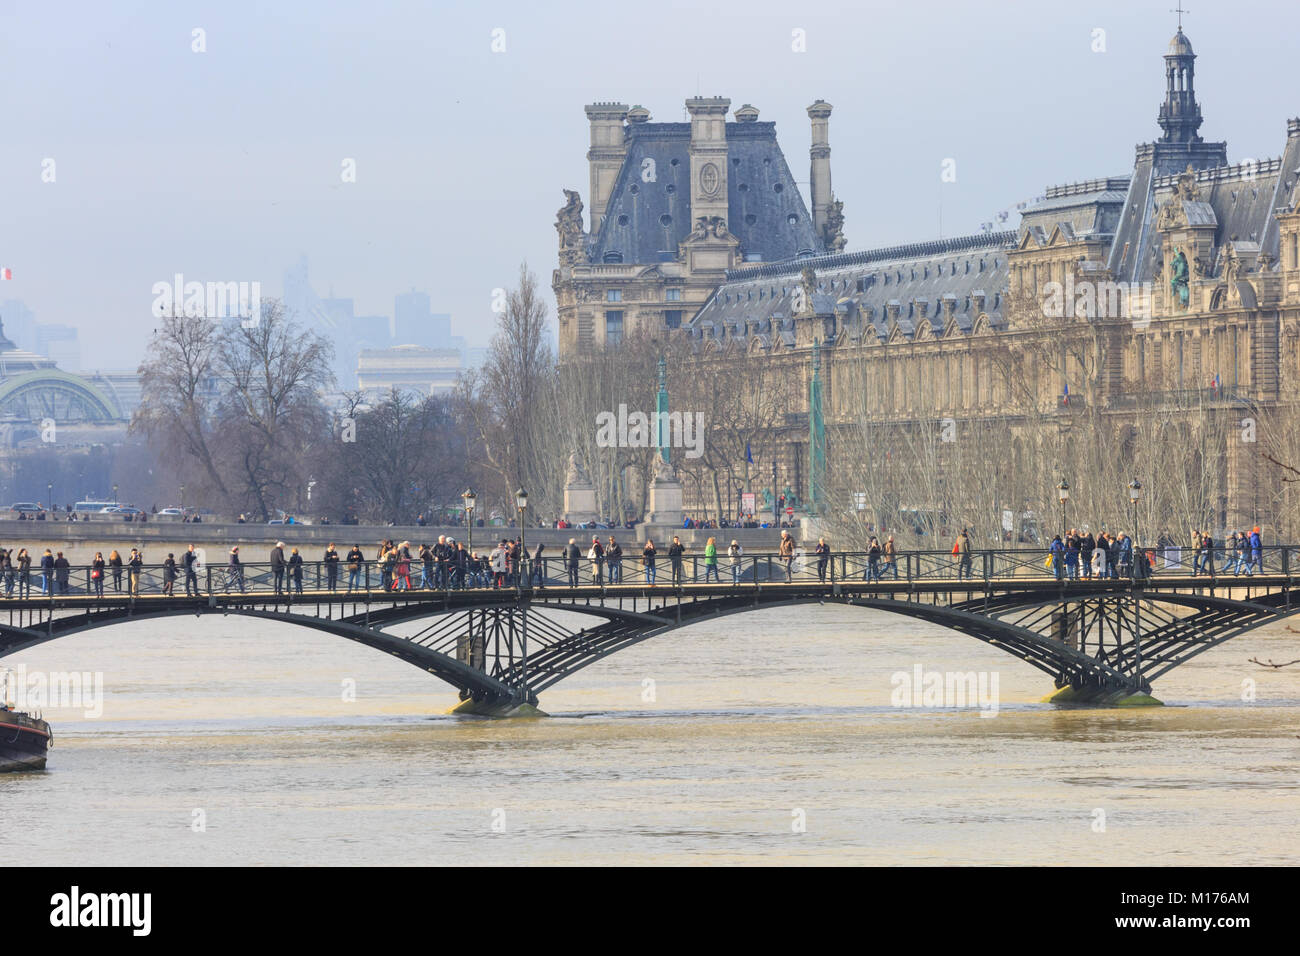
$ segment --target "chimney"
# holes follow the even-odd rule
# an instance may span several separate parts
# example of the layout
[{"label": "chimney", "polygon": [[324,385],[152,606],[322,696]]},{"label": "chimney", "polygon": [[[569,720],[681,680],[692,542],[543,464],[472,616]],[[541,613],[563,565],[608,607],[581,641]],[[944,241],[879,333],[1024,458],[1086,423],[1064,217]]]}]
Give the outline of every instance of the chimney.
[{"label": "chimney", "polygon": [[730,106],[730,100],[722,97],[699,97],[686,100],[685,105],[690,115],[691,129],[690,145],[691,203],[691,224],[700,218],[717,216],[729,222],[728,187],[727,183],[728,161],[726,130],[726,115]]},{"label": "chimney", "polygon": [[629,110],[625,104],[610,102],[599,102],[585,106],[585,112],[590,122],[591,145],[587,155],[590,171],[589,209],[590,213],[590,230],[593,234],[599,229],[609,198],[625,157],[624,120]]},{"label": "chimney", "polygon": [[832,109],[831,105],[820,99],[806,109],[811,122],[811,139],[810,156],[811,160],[810,183],[813,222],[818,237],[823,237],[832,198],[828,125]]}]

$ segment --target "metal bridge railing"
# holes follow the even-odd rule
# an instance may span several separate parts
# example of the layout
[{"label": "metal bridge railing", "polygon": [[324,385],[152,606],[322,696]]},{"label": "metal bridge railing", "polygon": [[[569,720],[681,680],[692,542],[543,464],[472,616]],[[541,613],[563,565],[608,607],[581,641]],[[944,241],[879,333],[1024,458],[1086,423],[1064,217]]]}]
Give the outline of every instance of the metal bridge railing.
[{"label": "metal bridge railing", "polygon": [[[242,563],[237,569],[224,565],[198,565],[188,590],[202,594],[368,594],[389,591],[436,591],[495,588],[513,589],[628,586],[685,587],[708,584],[747,586],[788,583],[893,582],[969,582],[974,585],[996,581],[1058,579],[1066,581],[1106,578],[1132,578],[1135,569],[1131,558],[1097,568],[1078,560],[1058,562],[1041,549],[974,550],[965,555],[942,551],[905,551],[893,556],[854,551],[820,555],[804,548],[786,557],[776,552],[747,553],[733,559],[723,551],[711,562],[701,553],[684,554],[676,561],[659,551],[652,566],[637,552],[618,561],[581,559],[572,566],[565,558],[544,556],[540,562],[525,559],[521,568],[498,572],[489,568],[411,561],[407,575],[398,575],[398,568],[367,559],[354,568],[346,562],[304,562],[295,569],[285,565],[278,576],[270,562]],[[161,564],[140,565],[139,569],[106,567],[101,578],[94,577],[91,566],[79,565],[47,572],[36,566],[24,575],[18,568],[0,572],[0,597],[101,596],[105,599],[187,594],[187,576],[182,566],[171,573]],[[1259,575],[1290,575],[1300,552],[1299,545],[1272,545],[1257,550],[1238,551],[1215,546],[1211,554],[1186,548],[1143,547],[1155,577],[1214,575],[1217,580]]]}]

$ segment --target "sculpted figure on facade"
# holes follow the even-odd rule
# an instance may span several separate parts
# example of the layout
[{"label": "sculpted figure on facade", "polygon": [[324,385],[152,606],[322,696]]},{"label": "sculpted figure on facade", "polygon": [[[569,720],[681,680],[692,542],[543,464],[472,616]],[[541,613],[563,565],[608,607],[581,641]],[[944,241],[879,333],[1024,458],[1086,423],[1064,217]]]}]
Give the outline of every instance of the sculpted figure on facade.
[{"label": "sculpted figure on facade", "polygon": [[843,211],[843,201],[832,199],[827,212],[825,224],[823,230],[823,238],[828,249],[833,252],[841,252],[847,244],[843,232],[844,220]]},{"label": "sculpted figure on facade", "polygon": [[583,227],[582,220],[583,204],[577,191],[565,189],[566,203],[557,213],[556,227],[559,238],[560,257],[561,263],[571,265],[581,260],[583,253]]}]

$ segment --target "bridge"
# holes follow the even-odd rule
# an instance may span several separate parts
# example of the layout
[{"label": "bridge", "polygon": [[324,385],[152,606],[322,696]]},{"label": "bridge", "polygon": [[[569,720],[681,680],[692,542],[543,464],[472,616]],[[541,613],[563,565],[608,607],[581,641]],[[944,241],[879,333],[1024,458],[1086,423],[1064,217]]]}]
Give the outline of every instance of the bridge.
[{"label": "bridge", "polygon": [[62,587],[34,572],[24,595],[21,581],[4,580],[0,598],[0,659],[45,642],[111,625],[166,617],[226,615],[291,623],[358,642],[416,666],[459,689],[462,712],[500,715],[536,712],[540,694],[577,671],[626,648],[676,629],[767,608],[817,603],[888,612],[941,625],[994,646],[1053,678],[1056,702],[1158,703],[1150,696],[1153,682],[1189,659],[1254,628],[1294,614],[1292,568],[1300,546],[1265,547],[1248,569],[1229,574],[1217,555],[1214,574],[1195,571],[1191,553],[1157,553],[1154,574],[1071,579],[1045,567],[1043,551],[974,551],[965,562],[946,552],[906,552],[891,566],[860,553],[837,553],[824,562],[802,552],[789,561],[771,553],[745,555],[735,566],[720,554],[716,581],[698,554],[684,558],[676,583],[671,563],[660,556],[652,584],[637,558],[615,568],[583,561],[573,577],[558,559],[548,559],[496,588],[486,574],[463,574],[453,566],[424,581],[419,563],[413,563],[412,589],[392,590],[384,571],[369,561],[352,576],[346,567],[306,564],[299,580],[287,574],[279,591],[270,564],[245,564],[238,579],[213,566],[201,569],[188,596],[182,571],[168,594],[165,570],[155,565],[142,568],[133,594],[130,571],[95,582],[88,568],[69,569]]}]

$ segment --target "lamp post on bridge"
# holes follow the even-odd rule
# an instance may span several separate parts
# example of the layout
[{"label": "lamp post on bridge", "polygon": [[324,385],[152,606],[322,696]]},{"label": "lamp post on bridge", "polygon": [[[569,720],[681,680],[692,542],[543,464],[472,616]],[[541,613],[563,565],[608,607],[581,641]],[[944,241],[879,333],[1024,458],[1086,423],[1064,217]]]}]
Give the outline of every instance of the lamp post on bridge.
[{"label": "lamp post on bridge", "polygon": [[[1142,493],[1142,485],[1135,477],[1128,487],[1133,517],[1133,541],[1134,555],[1133,576],[1135,580],[1139,577],[1137,561],[1140,559],[1144,564],[1141,577],[1145,578],[1149,569],[1145,565],[1146,558],[1140,549],[1137,520],[1137,506]],[[1140,690],[1143,686],[1142,665],[1140,639],[1141,635],[1140,604],[1137,592],[1134,590],[1134,654],[1135,674]]]},{"label": "lamp post on bridge", "polygon": [[[528,496],[526,491],[522,487],[516,491],[516,503],[520,517],[519,521],[520,533],[520,570],[528,570],[528,556],[525,537],[525,519]],[[529,699],[527,679],[527,643],[528,611],[527,605],[523,605],[520,612],[521,616],[521,687],[523,700],[526,704]],[[517,588],[522,589],[523,583],[522,576],[517,583]]]},{"label": "lamp post on bridge", "polygon": [[1064,541],[1067,534],[1066,511],[1066,506],[1069,496],[1069,486],[1064,476],[1057,487],[1058,497],[1061,505],[1062,515],[1062,541]]},{"label": "lamp post on bridge", "polygon": [[[526,535],[525,531],[526,519],[526,510],[528,499],[527,492],[521,487],[515,494],[519,518],[520,542],[520,571],[528,572],[528,554],[526,546]],[[523,589],[523,579],[521,574],[517,587]]]},{"label": "lamp post on bridge", "polygon": [[472,557],[472,516],[476,503],[476,496],[472,488],[468,488],[462,495],[466,517],[467,531],[468,538],[467,547]]},{"label": "lamp post on bridge", "polygon": [[772,495],[774,522],[773,527],[780,527],[780,505],[778,500],[777,477],[777,463],[773,459],[772,468]]},{"label": "lamp post on bridge", "polygon": [[1142,484],[1135,478],[1128,486],[1133,524],[1134,577],[1137,577],[1137,561],[1140,556],[1143,561],[1146,561],[1140,550],[1140,539],[1138,531],[1138,519],[1137,515],[1138,505],[1142,492]]}]

